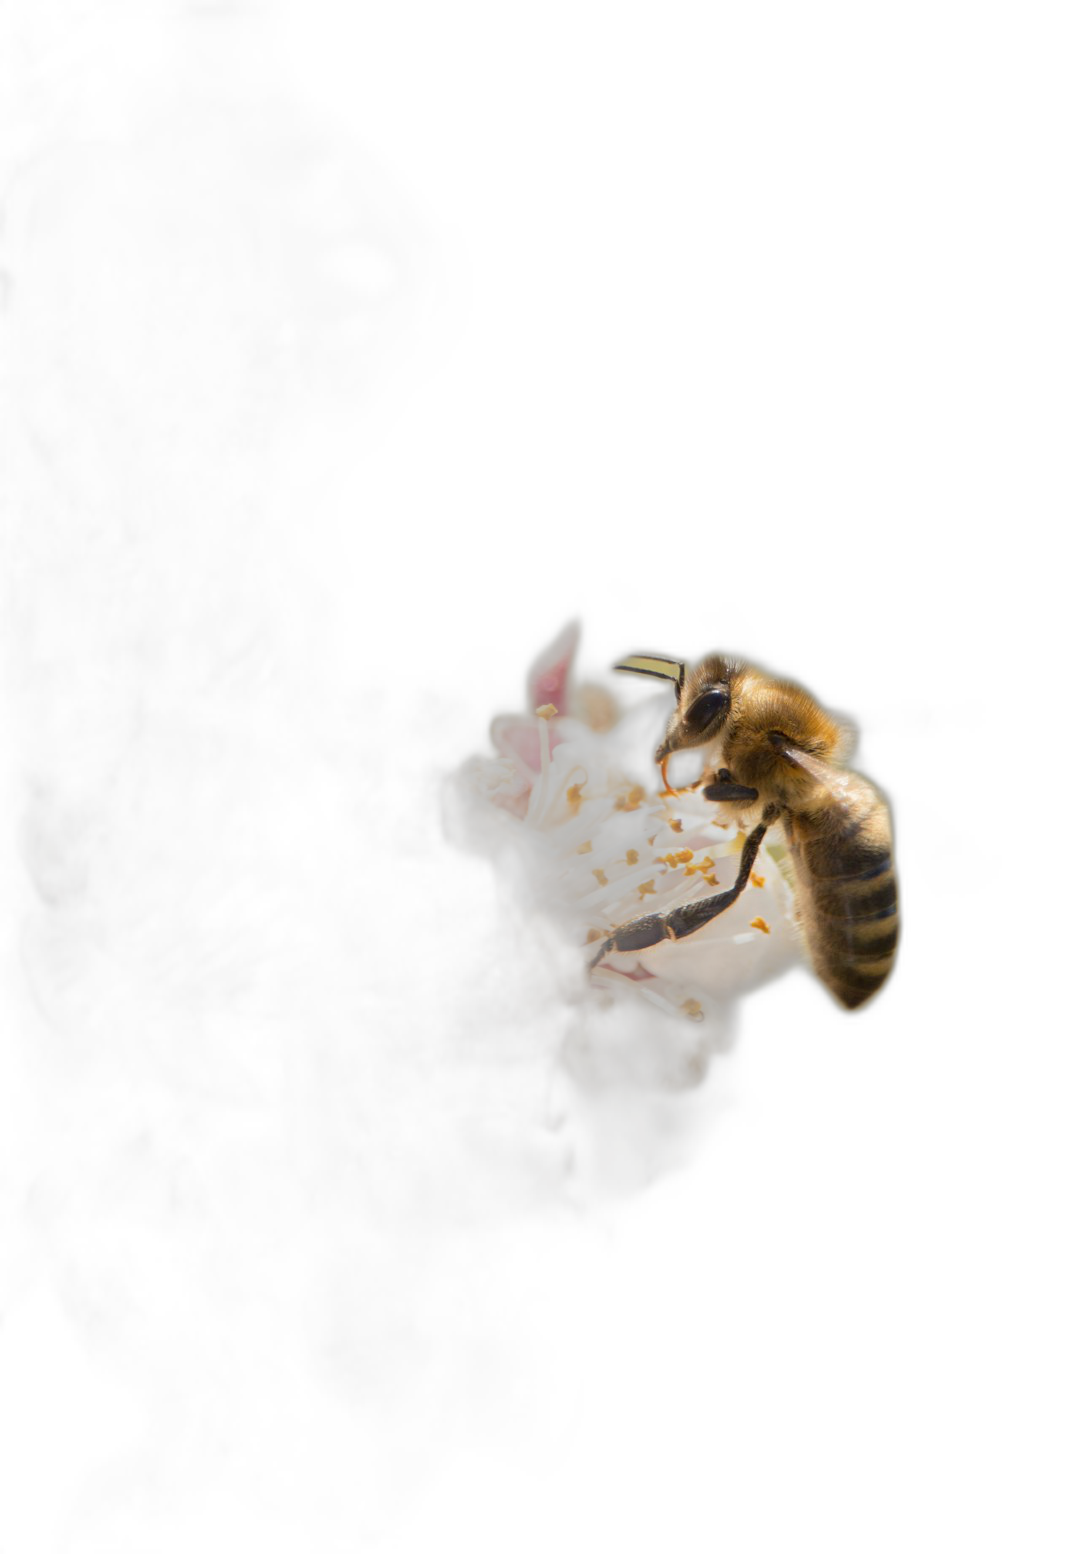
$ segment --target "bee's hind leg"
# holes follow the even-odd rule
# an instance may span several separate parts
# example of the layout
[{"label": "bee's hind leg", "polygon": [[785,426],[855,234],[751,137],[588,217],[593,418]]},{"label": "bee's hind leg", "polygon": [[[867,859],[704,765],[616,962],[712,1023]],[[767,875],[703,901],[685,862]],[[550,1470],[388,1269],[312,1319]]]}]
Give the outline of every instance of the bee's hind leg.
[{"label": "bee's hind leg", "polygon": [[592,971],[611,951],[624,952],[644,949],[666,940],[678,940],[695,932],[731,906],[745,889],[762,840],[771,822],[770,816],[747,835],[741,855],[738,875],[733,885],[727,890],[674,907],[668,911],[635,918],[620,926],[603,943],[589,966]]}]

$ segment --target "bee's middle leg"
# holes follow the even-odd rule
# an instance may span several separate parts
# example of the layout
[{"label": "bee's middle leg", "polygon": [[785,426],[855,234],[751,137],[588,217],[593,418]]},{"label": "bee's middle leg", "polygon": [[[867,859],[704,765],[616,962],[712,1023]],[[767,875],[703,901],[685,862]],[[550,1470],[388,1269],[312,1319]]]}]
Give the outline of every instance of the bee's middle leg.
[{"label": "bee's middle leg", "polygon": [[695,932],[731,906],[745,889],[754,862],[770,821],[766,819],[747,836],[742,850],[738,875],[733,885],[727,890],[674,907],[667,911],[632,919],[619,927],[603,943],[589,966],[592,971],[610,951],[626,952],[647,948],[665,940],[678,940]]}]

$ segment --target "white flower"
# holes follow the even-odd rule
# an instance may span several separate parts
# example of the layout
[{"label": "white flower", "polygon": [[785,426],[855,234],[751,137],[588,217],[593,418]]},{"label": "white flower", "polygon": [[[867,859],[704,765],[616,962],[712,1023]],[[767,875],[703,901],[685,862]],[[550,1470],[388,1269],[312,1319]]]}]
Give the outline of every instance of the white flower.
[{"label": "white flower", "polygon": [[[602,735],[548,706],[540,717],[497,718],[491,731],[501,758],[469,760],[446,788],[446,833],[455,846],[495,864],[503,909],[513,922],[537,913],[588,960],[617,924],[728,888],[737,872],[743,837],[726,805],[707,801],[693,788],[674,795],[660,792],[650,757],[671,702],[665,692]],[[693,935],[631,953],[610,953],[595,967],[563,1059],[563,1072],[577,1093],[603,1097],[626,1089],[677,1094],[701,1087],[713,1057],[732,1051],[738,999],[797,963],[800,950],[779,834],[760,848],[749,885],[733,906]],[[559,681],[549,665],[564,664],[563,707],[577,632],[571,627],[530,674],[530,688]]]}]

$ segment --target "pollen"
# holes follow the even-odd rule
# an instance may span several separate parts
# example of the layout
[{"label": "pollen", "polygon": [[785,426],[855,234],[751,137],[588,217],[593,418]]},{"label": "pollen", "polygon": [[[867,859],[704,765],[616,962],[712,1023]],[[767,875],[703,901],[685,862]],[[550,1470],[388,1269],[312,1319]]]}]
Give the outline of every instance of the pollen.
[{"label": "pollen", "polygon": [[587,945],[606,938],[604,931],[596,928],[592,928],[588,930],[585,942]]},{"label": "pollen", "polygon": [[583,842],[578,846],[576,850],[578,854],[586,854],[592,851],[593,844],[591,839]]},{"label": "pollen", "polygon": [[591,871],[597,880],[599,887],[607,886],[609,882],[603,869],[598,868]]},{"label": "pollen", "polygon": [[[692,877],[694,873],[700,873],[708,878],[710,872],[715,866],[715,859],[707,855],[698,863],[691,863],[687,862],[685,870],[686,877]],[[683,854],[677,855],[680,861],[684,861],[684,854],[686,861],[694,855],[688,850],[684,850]]]},{"label": "pollen", "polygon": [[647,894],[651,894],[655,893],[655,882],[650,879],[638,885],[637,889],[640,897],[644,898]]},{"label": "pollen", "polygon": [[536,715],[544,720],[549,721],[558,715],[558,708],[552,703],[548,703],[540,706],[535,709]]},{"label": "pollen", "polygon": [[678,833],[683,830],[683,823],[680,817],[668,818],[667,823],[670,829]]},{"label": "pollen", "polygon": [[690,849],[683,849],[663,855],[655,861],[665,862],[671,869],[683,864],[688,864],[694,855]]},{"label": "pollen", "polygon": [[635,785],[625,794],[620,794],[615,801],[615,810],[632,811],[639,808],[645,796],[645,791],[641,786]]},{"label": "pollen", "polygon": [[751,920],[749,926],[767,934],[771,932],[769,925],[764,919],[759,916]]},{"label": "pollen", "polygon": [[576,815],[580,808],[583,800],[582,791],[583,784],[577,783],[569,786],[566,791],[566,797],[572,813]]},{"label": "pollen", "polygon": [[766,882],[764,877],[752,871],[749,876],[751,885],[757,888],[763,888]]},{"label": "pollen", "polygon": [[637,864],[639,859],[639,855],[636,849],[628,849],[625,861],[628,866],[632,866]]},{"label": "pollen", "polygon": [[681,1011],[691,1020],[698,1021],[702,1019],[703,1015],[703,1011],[701,1003],[697,999],[691,998],[687,998],[680,1006]]}]

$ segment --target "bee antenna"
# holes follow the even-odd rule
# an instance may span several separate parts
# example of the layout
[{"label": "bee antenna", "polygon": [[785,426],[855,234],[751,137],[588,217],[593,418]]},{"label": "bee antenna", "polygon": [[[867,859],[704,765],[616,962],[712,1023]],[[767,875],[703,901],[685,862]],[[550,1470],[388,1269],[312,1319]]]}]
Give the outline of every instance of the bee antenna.
[{"label": "bee antenna", "polygon": [[661,679],[669,685],[674,685],[674,674],[665,674],[663,670],[643,670],[635,664],[611,664],[612,670],[625,670],[625,674],[648,674],[649,679]]},{"label": "bee antenna", "polygon": [[677,697],[681,694],[685,678],[686,667],[684,662],[660,655],[646,654],[635,654],[623,659],[613,667],[616,671],[636,674],[664,679],[673,683]]}]

